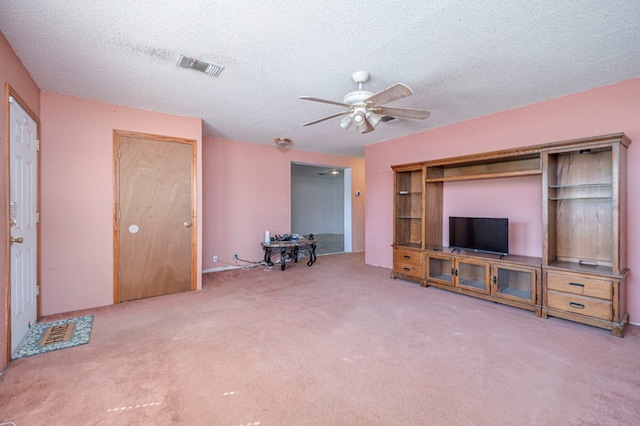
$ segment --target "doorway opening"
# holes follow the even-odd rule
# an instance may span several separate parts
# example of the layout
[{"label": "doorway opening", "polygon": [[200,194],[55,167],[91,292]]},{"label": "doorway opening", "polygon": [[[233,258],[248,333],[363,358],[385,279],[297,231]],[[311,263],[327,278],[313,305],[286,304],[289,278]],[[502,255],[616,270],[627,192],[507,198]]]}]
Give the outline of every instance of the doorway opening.
[{"label": "doorway opening", "polygon": [[352,252],[351,207],[351,169],[326,165],[308,164],[291,162],[291,232],[303,235],[313,234],[318,242],[316,254],[328,254],[348,252]]}]

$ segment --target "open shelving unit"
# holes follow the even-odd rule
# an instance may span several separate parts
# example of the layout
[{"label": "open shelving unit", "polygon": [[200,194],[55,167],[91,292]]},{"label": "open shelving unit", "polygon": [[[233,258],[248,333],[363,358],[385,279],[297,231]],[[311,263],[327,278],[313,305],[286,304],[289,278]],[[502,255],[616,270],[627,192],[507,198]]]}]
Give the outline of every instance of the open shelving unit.
[{"label": "open shelving unit", "polygon": [[[614,335],[622,336],[628,321],[626,310],[626,277],[629,272],[626,263],[626,164],[627,150],[631,142],[623,133],[593,137],[458,157],[394,166],[394,259],[392,277],[415,281],[424,286],[433,286],[534,311],[542,317],[554,316],[611,330]],[[444,182],[504,178],[539,174],[542,189],[543,231],[542,258],[510,255],[503,259],[490,255],[468,252],[451,253],[442,243]]]}]

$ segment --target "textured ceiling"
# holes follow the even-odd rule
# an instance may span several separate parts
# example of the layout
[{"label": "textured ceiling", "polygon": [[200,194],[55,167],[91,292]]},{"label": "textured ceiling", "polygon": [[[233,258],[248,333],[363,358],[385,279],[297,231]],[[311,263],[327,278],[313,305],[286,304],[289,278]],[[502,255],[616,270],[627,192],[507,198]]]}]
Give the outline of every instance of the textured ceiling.
[{"label": "textured ceiling", "polygon": [[[65,0],[1,0],[0,5],[0,29],[42,90],[139,108],[202,118],[204,135],[270,145],[275,137],[293,138],[292,148],[360,157],[366,145],[622,81],[640,76],[640,4],[634,0],[497,1],[493,0],[367,0],[304,2],[297,0],[249,0],[219,1],[121,0],[97,1]],[[389,106],[427,109],[433,113],[426,121],[401,119],[379,124],[374,132],[362,135],[353,128],[342,130],[338,118],[303,128],[302,124],[342,110],[337,106],[300,100],[305,95],[340,101],[345,94],[357,88],[350,75],[357,70],[369,71],[372,79],[363,88],[376,92],[401,81],[416,93]],[[181,54],[226,67],[218,77],[175,66]]]}]

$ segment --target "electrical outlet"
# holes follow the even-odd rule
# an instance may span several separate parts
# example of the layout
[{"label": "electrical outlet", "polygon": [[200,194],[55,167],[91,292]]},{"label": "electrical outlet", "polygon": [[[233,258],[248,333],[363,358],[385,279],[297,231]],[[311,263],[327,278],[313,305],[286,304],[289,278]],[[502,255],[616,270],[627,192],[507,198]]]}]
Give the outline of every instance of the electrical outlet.
[{"label": "electrical outlet", "polygon": [[238,252],[233,252],[233,258],[234,260],[238,260]]},{"label": "electrical outlet", "polygon": [[214,255],[213,257],[213,261],[214,263],[218,262],[218,255]]}]

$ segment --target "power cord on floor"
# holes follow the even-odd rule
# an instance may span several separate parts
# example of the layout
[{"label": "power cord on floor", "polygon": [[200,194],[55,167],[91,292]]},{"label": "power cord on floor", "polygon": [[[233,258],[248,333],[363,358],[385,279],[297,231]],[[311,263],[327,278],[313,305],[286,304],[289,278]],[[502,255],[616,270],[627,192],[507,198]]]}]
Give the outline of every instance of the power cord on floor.
[{"label": "power cord on floor", "polygon": [[[236,265],[240,266],[241,271],[242,270],[249,270],[255,267],[261,266],[265,267],[264,271],[270,271],[274,268],[273,267],[268,265],[266,261],[262,260],[258,261],[253,261],[242,259],[237,256],[235,256],[235,261]],[[237,262],[243,262],[246,264],[242,265],[241,265]]]},{"label": "power cord on floor", "polygon": [[[264,271],[271,271],[274,265],[277,265],[281,263],[281,259],[280,254],[276,253],[271,257],[271,266],[266,261],[262,260],[258,261],[253,261],[239,258],[236,254],[234,258],[235,263],[228,262],[220,260],[219,262],[231,265],[239,266],[241,270],[249,270],[255,267],[264,267]],[[304,253],[299,254],[299,259],[304,258]],[[285,258],[285,262],[289,262],[293,259]],[[240,264],[239,262],[243,262],[245,264]]]}]

